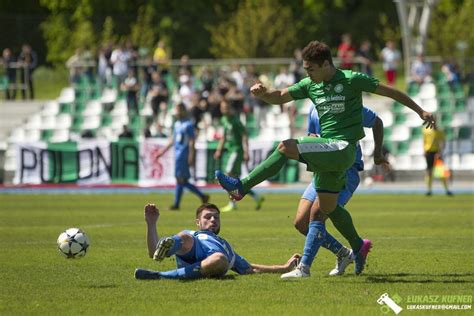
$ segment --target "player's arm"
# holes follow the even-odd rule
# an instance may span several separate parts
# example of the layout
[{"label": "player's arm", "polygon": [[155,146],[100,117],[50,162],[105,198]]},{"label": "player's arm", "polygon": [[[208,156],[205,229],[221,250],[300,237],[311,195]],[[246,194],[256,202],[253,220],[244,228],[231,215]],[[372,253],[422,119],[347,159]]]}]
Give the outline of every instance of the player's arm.
[{"label": "player's arm", "polygon": [[242,138],[243,154],[243,159],[246,163],[249,159],[249,148],[248,135],[244,127],[243,132]]},{"label": "player's arm", "polygon": [[195,158],[195,141],[194,137],[191,137],[188,144],[189,148],[189,153],[188,162],[190,166],[194,166]]},{"label": "player's arm", "polygon": [[255,83],[250,89],[251,93],[256,97],[270,104],[283,104],[292,101],[293,99],[289,92],[288,87],[281,90],[269,90],[261,83]]},{"label": "player's arm", "polygon": [[425,111],[408,96],[404,93],[396,89],[386,85],[382,84],[378,84],[378,85],[374,92],[376,94],[388,97],[402,104],[416,112],[424,122],[423,124],[427,128],[432,128],[435,123],[435,118],[433,114]]},{"label": "player's arm", "polygon": [[156,157],[156,159],[158,159],[162,156],[172,147],[173,143],[173,135],[171,135],[168,142],[165,146],[165,147],[161,149],[158,153]]},{"label": "player's arm", "polygon": [[147,204],[144,209],[144,215],[147,227],[147,246],[150,259],[153,258],[153,255],[156,249],[156,246],[158,242],[158,236],[157,229],[156,225],[160,214],[158,208],[153,204]]},{"label": "player's arm", "polygon": [[377,165],[382,165],[386,170],[390,169],[390,166],[388,161],[385,156],[384,158],[383,151],[384,128],[383,121],[377,116],[375,119],[374,126],[373,124],[372,130],[374,141],[374,163]]},{"label": "player's arm", "polygon": [[214,154],[214,159],[219,160],[221,157],[225,142],[226,137],[226,133],[224,130],[224,133],[222,137],[219,141],[217,148]]},{"label": "player's arm", "polygon": [[261,273],[285,273],[290,271],[295,268],[297,264],[301,257],[301,255],[299,254],[294,254],[285,264],[281,265],[264,265],[252,263],[248,269],[247,268],[246,274]]}]

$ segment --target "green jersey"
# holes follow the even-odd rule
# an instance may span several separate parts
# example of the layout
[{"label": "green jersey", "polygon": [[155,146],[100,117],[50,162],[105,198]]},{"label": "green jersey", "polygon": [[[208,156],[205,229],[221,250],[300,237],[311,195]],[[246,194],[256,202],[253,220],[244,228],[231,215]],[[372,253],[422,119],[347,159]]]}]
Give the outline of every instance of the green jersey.
[{"label": "green jersey", "polygon": [[309,77],[305,78],[288,88],[291,97],[295,100],[308,98],[313,102],[318,113],[321,130],[321,137],[345,140],[354,143],[365,136],[362,123],[363,118],[362,109],[363,105],[362,100],[362,91],[371,92],[375,91],[379,83],[379,81],[364,74],[347,70],[343,70],[337,69],[335,74],[328,82],[314,83]]},{"label": "green jersey", "polygon": [[224,128],[224,135],[225,139],[224,146],[226,150],[231,151],[243,151],[243,136],[245,133],[245,129],[238,117],[234,116],[228,117],[222,115],[221,122]]}]

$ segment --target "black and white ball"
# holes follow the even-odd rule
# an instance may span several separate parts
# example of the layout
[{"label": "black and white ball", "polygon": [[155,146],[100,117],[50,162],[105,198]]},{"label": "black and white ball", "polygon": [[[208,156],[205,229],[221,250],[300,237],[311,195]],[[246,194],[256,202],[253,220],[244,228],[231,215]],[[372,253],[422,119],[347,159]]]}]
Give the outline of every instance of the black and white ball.
[{"label": "black and white ball", "polygon": [[59,235],[57,242],[58,248],[61,254],[62,254],[67,258],[80,258],[86,255],[88,248],[90,244],[89,239],[83,230],[79,228],[69,228]]}]

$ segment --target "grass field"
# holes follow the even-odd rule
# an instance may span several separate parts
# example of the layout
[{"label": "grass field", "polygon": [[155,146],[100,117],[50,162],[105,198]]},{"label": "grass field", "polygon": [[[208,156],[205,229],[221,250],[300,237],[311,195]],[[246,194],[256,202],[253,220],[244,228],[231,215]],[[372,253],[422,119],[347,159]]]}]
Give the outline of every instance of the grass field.
[{"label": "grass field", "polygon": [[[326,250],[321,250],[313,265],[311,278],[283,282],[276,274],[242,276],[232,273],[223,279],[209,279],[185,282],[172,280],[138,281],[133,278],[134,268],[139,267],[159,270],[174,268],[174,261],[170,258],[159,264],[147,257],[143,205],[147,202],[154,202],[163,207],[157,231],[162,235],[169,235],[187,228],[192,229],[197,198],[185,193],[181,212],[166,211],[166,207],[171,204],[172,195],[75,195],[0,195],[0,254],[1,260],[0,315],[23,315],[27,314],[54,315],[74,314],[197,315],[384,315],[376,301],[384,292],[404,298],[400,306],[406,306],[408,295],[474,295],[473,242],[474,195],[460,195],[450,198],[443,196],[426,197],[413,195],[356,195],[348,206],[360,233],[374,242],[374,247],[368,258],[368,266],[362,276],[354,277],[352,264],[343,277],[330,277],[326,274],[333,268],[335,257]],[[253,211],[251,198],[240,202],[238,211],[222,215],[221,235],[231,243],[236,251],[251,262],[266,264],[284,263],[294,252],[302,252],[304,239],[293,227],[292,222],[299,195],[293,194],[268,194],[266,203],[261,211]],[[92,244],[86,257],[78,260],[66,260],[56,250],[56,238],[65,228],[78,226],[84,229],[90,237]],[[432,311],[431,314],[469,315],[472,311]],[[212,201],[222,206],[225,202],[225,194],[213,194]],[[327,229],[339,237],[331,225]]]}]

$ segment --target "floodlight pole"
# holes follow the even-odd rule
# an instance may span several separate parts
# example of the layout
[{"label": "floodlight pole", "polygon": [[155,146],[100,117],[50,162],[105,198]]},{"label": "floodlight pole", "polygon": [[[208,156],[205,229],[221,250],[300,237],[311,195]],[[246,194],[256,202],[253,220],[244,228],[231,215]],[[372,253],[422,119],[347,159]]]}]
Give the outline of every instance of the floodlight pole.
[{"label": "floodlight pole", "polygon": [[439,0],[394,0],[396,5],[401,29],[402,36],[403,52],[405,72],[405,80],[408,82],[410,78],[410,68],[413,56],[419,53],[424,53],[425,51],[426,41],[428,33],[428,28],[432,10],[438,1]]}]

